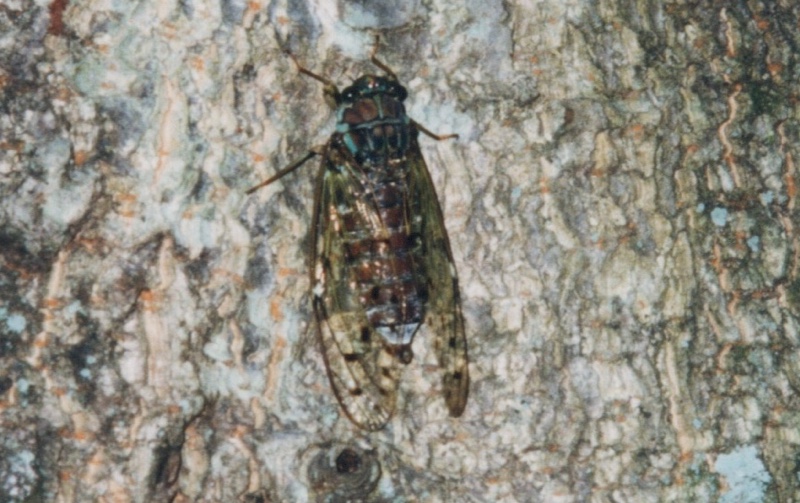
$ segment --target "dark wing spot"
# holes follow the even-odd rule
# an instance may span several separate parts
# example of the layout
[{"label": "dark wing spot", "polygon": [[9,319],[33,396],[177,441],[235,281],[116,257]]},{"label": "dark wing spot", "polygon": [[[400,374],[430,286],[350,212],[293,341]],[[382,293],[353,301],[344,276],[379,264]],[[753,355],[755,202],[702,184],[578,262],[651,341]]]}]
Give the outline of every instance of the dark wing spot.
[{"label": "dark wing spot", "polygon": [[361,331],[360,338],[363,343],[369,343],[371,339],[371,333],[369,328],[365,326],[366,327],[362,327]]},{"label": "dark wing spot", "polygon": [[422,243],[422,239],[420,233],[410,233],[407,237],[407,247],[413,251],[415,248],[421,247]]},{"label": "dark wing spot", "polygon": [[346,362],[353,362],[358,360],[359,359],[359,355],[354,353],[344,353],[343,356]]},{"label": "dark wing spot", "polygon": [[462,373],[459,371],[452,373],[452,375],[453,379],[457,380],[461,380],[462,378]]},{"label": "dark wing spot", "polygon": [[363,390],[360,388],[354,388],[350,390],[349,389],[350,394],[354,396],[359,396],[363,394]]},{"label": "dark wing spot", "polygon": [[450,337],[448,341],[448,344],[449,348],[453,349],[456,348],[457,344],[457,339],[454,337]]},{"label": "dark wing spot", "polygon": [[346,195],[342,188],[337,185],[334,191],[333,197],[334,201],[342,201],[345,199]]},{"label": "dark wing spot", "polygon": [[391,378],[391,370],[387,367],[382,367],[381,370],[381,372],[384,377]]},{"label": "dark wing spot", "polygon": [[399,359],[402,363],[407,365],[412,361],[413,357],[413,352],[408,344],[402,347],[398,352],[397,355]]}]

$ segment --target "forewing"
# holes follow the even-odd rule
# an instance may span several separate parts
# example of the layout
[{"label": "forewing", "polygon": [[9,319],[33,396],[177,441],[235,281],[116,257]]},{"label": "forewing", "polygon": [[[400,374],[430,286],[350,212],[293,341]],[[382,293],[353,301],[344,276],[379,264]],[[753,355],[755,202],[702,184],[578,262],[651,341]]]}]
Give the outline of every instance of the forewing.
[{"label": "forewing", "polygon": [[429,297],[425,322],[433,336],[435,349],[443,375],[443,390],[450,415],[456,418],[462,414],[467,402],[469,385],[467,345],[457,275],[439,201],[428,170],[417,144],[413,142],[409,151],[411,193],[415,195],[412,207],[411,221],[420,222],[423,253],[429,278]]},{"label": "forewing", "polygon": [[356,197],[359,182],[347,162],[333,152],[324,156],[316,190],[312,245],[313,265],[311,282],[313,303],[317,324],[317,331],[327,371],[334,393],[349,418],[360,427],[371,430],[379,429],[387,422],[394,410],[399,371],[396,359],[382,348],[379,337],[370,325],[353,286],[355,280],[347,264],[343,217],[355,218],[368,230],[376,221],[370,207]]}]

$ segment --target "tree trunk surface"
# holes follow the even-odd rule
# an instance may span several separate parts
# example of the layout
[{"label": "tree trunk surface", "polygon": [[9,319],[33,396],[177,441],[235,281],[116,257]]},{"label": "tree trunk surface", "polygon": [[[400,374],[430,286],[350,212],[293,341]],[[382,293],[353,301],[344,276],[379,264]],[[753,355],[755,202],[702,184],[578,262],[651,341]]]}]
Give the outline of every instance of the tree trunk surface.
[{"label": "tree trunk surface", "polygon": [[[798,172],[800,9],[795,1],[517,0],[415,1],[202,1],[1,0],[0,16],[0,502],[114,502],[421,501],[528,502],[800,502],[800,366]],[[377,54],[408,88],[408,115],[431,131],[460,137],[439,141],[420,135],[421,148],[440,198],[459,276],[469,351],[471,390],[461,418],[448,417],[430,331],[416,334],[413,361],[404,368],[395,412],[385,428],[369,433],[347,420],[329,385],[310,307],[309,246],[317,160],[250,196],[245,191],[327,141],[335,124],[320,83],[299,72],[293,60],[345,88],[359,75],[383,73],[369,61],[378,34]]]}]

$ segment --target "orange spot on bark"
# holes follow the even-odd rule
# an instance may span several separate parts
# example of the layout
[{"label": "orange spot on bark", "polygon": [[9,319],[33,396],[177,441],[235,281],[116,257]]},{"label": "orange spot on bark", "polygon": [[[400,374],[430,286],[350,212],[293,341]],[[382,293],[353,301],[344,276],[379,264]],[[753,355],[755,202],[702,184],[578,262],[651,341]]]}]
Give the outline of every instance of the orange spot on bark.
[{"label": "orange spot on bark", "polygon": [[283,320],[283,315],[280,302],[276,299],[273,299],[270,303],[270,313],[273,319],[278,322]]},{"label": "orange spot on bark", "polygon": [[787,194],[791,200],[793,199],[797,193],[797,189],[795,181],[791,173],[787,173],[785,177],[785,181],[787,189]]},{"label": "orange spot on bark", "polygon": [[773,76],[777,75],[779,73],[783,70],[783,65],[779,63],[771,63],[767,65],[768,72]]},{"label": "orange spot on bark", "polygon": [[161,300],[162,295],[158,292],[151,290],[145,290],[140,293],[139,298],[142,304],[142,308],[144,311],[153,312],[157,310],[158,304]]},{"label": "orange spot on bark", "polygon": [[191,59],[190,64],[193,68],[197,70],[201,70],[205,68],[205,63],[203,58],[201,57],[196,57]]},{"label": "orange spot on bark", "polygon": [[[0,150],[7,151],[13,150],[18,153],[21,152],[25,145],[25,143],[21,141],[0,141]],[[0,76],[0,90],[4,87],[5,80]]]},{"label": "orange spot on bark", "polygon": [[630,136],[634,137],[636,139],[641,139],[644,135],[645,129],[642,124],[634,124],[627,128],[626,133]]},{"label": "orange spot on bark", "polygon": [[549,185],[548,182],[547,178],[543,178],[539,180],[540,191],[542,194],[546,194],[550,193]]},{"label": "orange spot on bark", "polygon": [[137,200],[137,196],[135,194],[129,193],[121,193],[116,196],[116,199],[121,202],[134,202]]},{"label": "orange spot on bark", "polygon": [[277,270],[277,274],[279,278],[284,278],[290,276],[296,275],[296,271],[294,270],[295,269],[282,267]]},{"label": "orange spot on bark", "polygon": [[50,22],[48,28],[48,33],[50,34],[59,36],[63,34],[64,29],[63,16],[65,10],[70,0],[53,0],[49,7]]},{"label": "orange spot on bark", "polygon": [[748,237],[747,233],[742,231],[737,231],[734,233],[736,242],[735,249],[741,251],[746,248],[745,242]]},{"label": "orange spot on bark", "polygon": [[88,157],[88,153],[85,151],[79,150],[75,152],[74,157],[73,159],[75,164],[79,166],[83,165],[86,161]]},{"label": "orange spot on bark", "polygon": [[43,306],[47,309],[54,309],[60,307],[62,303],[59,299],[48,297],[43,300]]}]

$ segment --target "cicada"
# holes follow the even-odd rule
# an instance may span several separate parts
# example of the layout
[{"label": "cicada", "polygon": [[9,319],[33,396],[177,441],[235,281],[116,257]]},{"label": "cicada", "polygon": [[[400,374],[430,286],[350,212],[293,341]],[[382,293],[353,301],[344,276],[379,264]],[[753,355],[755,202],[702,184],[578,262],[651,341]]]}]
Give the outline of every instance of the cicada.
[{"label": "cicada", "polygon": [[336,112],[336,129],[328,142],[247,192],[249,193],[278,179],[317,155],[322,158],[316,182],[310,244],[311,260],[310,283],[316,331],[332,389],[347,417],[359,427],[373,431],[384,426],[393,414],[402,369],[413,360],[412,341],[421,328],[431,337],[441,371],[443,394],[450,416],[460,417],[467,403],[469,383],[467,345],[456,269],[438,198],[418,143],[419,132],[438,140],[457,136],[437,136],[407,116],[404,106],[407,92],[391,69],[376,58],[374,50],[370,61],[386,75],[364,75],[340,92],[333,82],[301,66],[292,56],[300,72],[324,84],[324,96]]}]

